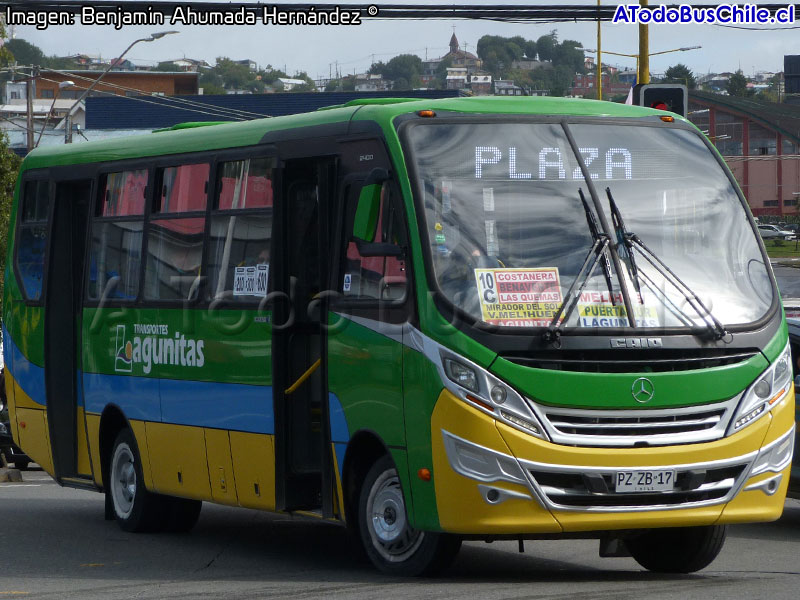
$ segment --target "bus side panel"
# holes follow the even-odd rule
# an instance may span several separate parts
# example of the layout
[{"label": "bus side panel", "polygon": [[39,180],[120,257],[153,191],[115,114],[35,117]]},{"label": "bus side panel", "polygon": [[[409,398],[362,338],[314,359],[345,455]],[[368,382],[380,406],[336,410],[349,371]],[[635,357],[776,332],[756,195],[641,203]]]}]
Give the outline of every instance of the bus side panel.
[{"label": "bus side panel", "polygon": [[[402,395],[402,346],[400,342],[380,333],[382,324],[374,320],[374,329],[343,318],[341,323],[329,332],[328,355],[329,393],[338,399],[344,413],[345,429],[352,434],[363,430],[378,433],[384,445],[390,448],[405,448],[406,443]],[[398,470],[404,489],[408,489],[407,464],[397,464]],[[342,438],[333,441],[343,442]],[[331,318],[338,321],[335,315]]]},{"label": "bus side panel", "polygon": [[151,463],[151,470],[153,481],[153,489],[159,493],[203,500],[208,500],[212,498],[209,480],[204,431],[202,428],[149,422],[145,424],[147,444],[151,457],[169,457],[169,460],[156,460]]},{"label": "bus side panel", "polygon": [[237,496],[228,430],[205,429],[205,440],[208,462],[208,469],[213,501],[223,504],[237,505]]},{"label": "bus side panel", "polygon": [[83,475],[92,475],[92,465],[90,460],[87,435],[86,427],[85,410],[81,403],[76,408],[76,414],[77,472]]},{"label": "bus side panel", "polygon": [[[101,467],[100,469],[101,461],[99,446],[100,423],[101,415],[87,412],[86,416],[87,442],[93,467],[92,476],[95,483],[99,486],[104,487]],[[145,475],[145,484],[148,489],[151,487],[147,485],[147,479],[149,476],[149,468]],[[137,436],[136,440],[144,439]]]},{"label": "bus side panel", "polygon": [[52,475],[54,471],[49,441],[49,433],[45,411],[25,408],[18,408],[16,413],[19,435],[19,445],[33,461],[40,465],[45,471]]},{"label": "bus side panel", "polygon": [[257,509],[274,510],[276,505],[275,496],[275,461],[274,436],[259,434],[231,431],[230,436],[230,442],[236,491],[239,504],[244,507]]}]

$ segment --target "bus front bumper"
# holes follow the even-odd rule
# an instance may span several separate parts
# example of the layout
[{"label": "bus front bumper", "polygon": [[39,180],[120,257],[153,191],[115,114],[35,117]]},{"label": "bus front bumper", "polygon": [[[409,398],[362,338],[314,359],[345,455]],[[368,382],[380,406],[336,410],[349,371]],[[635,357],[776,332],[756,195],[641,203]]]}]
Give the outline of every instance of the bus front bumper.
[{"label": "bus front bumper", "polygon": [[[675,527],[775,520],[781,515],[789,481],[794,439],[794,394],[790,392],[769,414],[735,434],[712,442],[645,448],[607,448],[566,446],[550,443],[500,423],[445,390],[441,394],[432,417],[434,480],[439,521],[443,531],[481,536],[594,531],[674,526]],[[616,492],[614,482],[619,472],[672,472],[675,484],[669,492]]]}]

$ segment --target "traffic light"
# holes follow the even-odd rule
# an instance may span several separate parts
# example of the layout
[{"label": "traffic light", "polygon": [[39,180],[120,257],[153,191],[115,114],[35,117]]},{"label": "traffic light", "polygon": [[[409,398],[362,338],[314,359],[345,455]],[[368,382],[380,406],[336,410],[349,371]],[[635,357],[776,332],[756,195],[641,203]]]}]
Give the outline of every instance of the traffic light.
[{"label": "traffic light", "polygon": [[688,90],[685,85],[677,84],[637,84],[633,89],[633,104],[657,109],[670,111],[685,117],[687,116],[688,98]]}]

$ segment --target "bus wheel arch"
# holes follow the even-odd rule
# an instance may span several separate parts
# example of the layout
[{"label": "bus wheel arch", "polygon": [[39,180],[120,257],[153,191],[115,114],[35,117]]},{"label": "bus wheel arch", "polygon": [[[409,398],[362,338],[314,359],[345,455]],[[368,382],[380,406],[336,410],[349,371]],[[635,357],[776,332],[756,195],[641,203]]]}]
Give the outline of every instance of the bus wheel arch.
[{"label": "bus wheel arch", "polygon": [[342,468],[342,484],[345,519],[348,527],[357,537],[358,521],[357,516],[359,496],[361,485],[370,469],[374,464],[384,456],[390,455],[389,450],[377,434],[371,431],[359,431],[352,438],[348,444]]},{"label": "bus wheel arch", "polygon": [[356,437],[349,447],[345,458],[344,485],[348,527],[355,533],[368,557],[377,568],[389,574],[408,576],[433,575],[450,566],[460,548],[461,539],[455,536],[437,532],[415,530],[410,526],[407,514],[405,498],[397,468],[391,454],[375,434],[365,433]]},{"label": "bus wheel arch", "polygon": [[121,409],[115,405],[109,404],[104,410],[101,416],[99,432],[99,453],[101,464],[101,476],[103,488],[107,489],[109,480],[108,476],[114,443],[120,431],[131,428]]}]

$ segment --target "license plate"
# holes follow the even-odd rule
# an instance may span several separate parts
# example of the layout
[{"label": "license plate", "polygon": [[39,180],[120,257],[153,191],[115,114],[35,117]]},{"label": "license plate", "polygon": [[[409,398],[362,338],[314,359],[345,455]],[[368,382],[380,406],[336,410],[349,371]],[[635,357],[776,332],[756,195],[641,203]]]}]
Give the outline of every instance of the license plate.
[{"label": "license plate", "polygon": [[673,470],[633,470],[631,471],[619,471],[616,473],[615,486],[615,491],[623,493],[628,492],[655,492],[670,491],[674,490],[675,474]]}]

